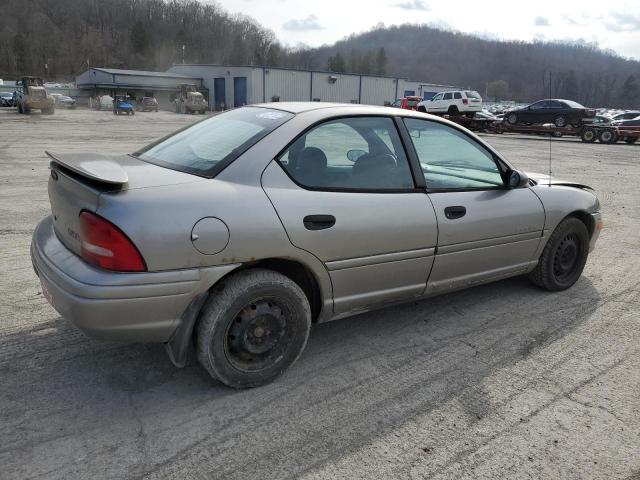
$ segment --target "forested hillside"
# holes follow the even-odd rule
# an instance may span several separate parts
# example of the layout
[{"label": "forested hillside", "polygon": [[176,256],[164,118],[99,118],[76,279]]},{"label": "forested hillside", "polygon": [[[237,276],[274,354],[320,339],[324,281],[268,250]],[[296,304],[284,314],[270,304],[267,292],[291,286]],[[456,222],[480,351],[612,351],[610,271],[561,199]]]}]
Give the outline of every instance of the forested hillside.
[{"label": "forested hillside", "polygon": [[[344,59],[344,71],[356,71],[363,68],[362,60],[368,52],[378,52],[384,47],[386,72],[401,76],[438,83],[459,85],[474,88],[484,95],[487,89],[490,97],[527,101],[549,96],[573,99],[591,106],[640,106],[640,62],[625,59],[589,45],[552,43],[504,42],[481,39],[474,36],[417,25],[404,25],[375,29],[363,34],[352,36],[333,45],[306,52],[309,66],[324,67],[334,63],[337,55]],[[375,65],[374,55],[369,53],[370,60],[363,63]]]},{"label": "forested hillside", "polygon": [[272,32],[260,26],[252,18],[231,15],[215,4],[205,4],[190,0],[3,0],[0,16],[0,78],[10,78],[24,74],[37,74],[55,78],[67,76],[86,70],[87,65],[145,69],[165,69],[173,63],[182,61],[184,44],[184,58],[191,63],[276,63],[281,50]]},{"label": "forested hillside", "polygon": [[420,25],[407,25],[375,29],[320,48],[296,50],[283,48],[273,33],[248,17],[231,15],[216,4],[203,4],[195,0],[3,0],[0,18],[0,78],[13,78],[25,74],[36,74],[52,79],[67,79],[92,66],[163,70],[176,62],[250,64],[310,68],[359,73],[373,73],[403,76],[418,80],[469,87],[491,97],[527,101],[549,96],[571,98],[591,106],[640,107],[640,62],[625,59],[589,45],[548,43],[500,42]]}]

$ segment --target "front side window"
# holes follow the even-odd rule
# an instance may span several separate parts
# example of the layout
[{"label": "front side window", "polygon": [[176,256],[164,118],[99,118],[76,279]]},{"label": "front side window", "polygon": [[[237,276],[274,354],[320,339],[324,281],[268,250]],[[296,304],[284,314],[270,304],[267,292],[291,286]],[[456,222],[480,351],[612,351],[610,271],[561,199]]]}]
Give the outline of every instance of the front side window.
[{"label": "front side window", "polygon": [[293,117],[291,113],[279,110],[253,107],[244,107],[209,118],[144,148],[133,155],[144,161],[180,171],[206,177],[213,177],[223,168],[276,128]]},{"label": "front side window", "polygon": [[453,128],[436,122],[406,118],[405,122],[416,151],[428,190],[464,189],[482,189],[502,187],[504,183],[500,169],[489,152],[464,134]]},{"label": "front side window", "polygon": [[443,94],[441,93],[437,94],[432,98],[432,102],[433,101],[441,100],[443,98]]},{"label": "front side window", "polygon": [[329,121],[312,129],[300,137],[281,154],[278,161],[288,174],[299,184],[305,187],[316,189],[391,190],[412,190],[414,186],[408,162],[392,119],[387,117],[353,117]]}]

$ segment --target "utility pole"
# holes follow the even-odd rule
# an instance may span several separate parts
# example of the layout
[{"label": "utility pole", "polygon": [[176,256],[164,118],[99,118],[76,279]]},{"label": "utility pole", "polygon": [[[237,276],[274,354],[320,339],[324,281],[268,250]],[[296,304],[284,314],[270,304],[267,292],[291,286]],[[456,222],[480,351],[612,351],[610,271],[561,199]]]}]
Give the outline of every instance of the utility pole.
[{"label": "utility pole", "polygon": [[183,44],[182,47],[182,64],[185,64],[185,44]]}]

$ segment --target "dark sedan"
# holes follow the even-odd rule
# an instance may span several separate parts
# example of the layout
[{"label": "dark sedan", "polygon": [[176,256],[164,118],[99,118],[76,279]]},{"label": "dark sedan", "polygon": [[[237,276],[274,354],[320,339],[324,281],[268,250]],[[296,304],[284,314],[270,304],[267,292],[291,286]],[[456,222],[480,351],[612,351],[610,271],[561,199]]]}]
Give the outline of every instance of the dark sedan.
[{"label": "dark sedan", "polygon": [[568,125],[581,125],[585,119],[591,120],[596,114],[595,110],[586,108],[580,104],[571,100],[555,99],[544,99],[522,108],[506,112],[505,117],[508,123],[512,125],[520,123],[528,124],[553,123],[558,127],[565,127]]}]

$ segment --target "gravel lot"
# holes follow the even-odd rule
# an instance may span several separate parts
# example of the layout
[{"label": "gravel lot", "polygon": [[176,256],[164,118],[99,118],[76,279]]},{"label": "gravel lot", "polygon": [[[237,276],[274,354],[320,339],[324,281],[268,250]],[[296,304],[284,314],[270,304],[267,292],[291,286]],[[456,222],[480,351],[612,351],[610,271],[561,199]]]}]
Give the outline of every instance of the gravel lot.
[{"label": "gravel lot", "polygon": [[[248,391],[234,391],[215,384],[193,361],[183,370],[173,368],[161,345],[124,345],[88,339],[47,305],[29,259],[29,244],[35,224],[50,211],[47,196],[48,162],[43,150],[126,153],[197,119],[165,112],[116,117],[107,112],[59,111],[53,116],[21,116],[4,108],[0,112],[0,290],[0,479],[176,478],[310,479],[465,478],[640,479],[640,146],[587,144],[571,139],[553,140],[553,175],[590,184],[600,193],[606,227],[580,281],[569,291],[553,294],[537,290],[519,278],[314,327],[306,350],[297,364],[275,384]],[[547,138],[498,136],[484,137],[517,165],[529,171],[547,171],[549,146]]]}]

